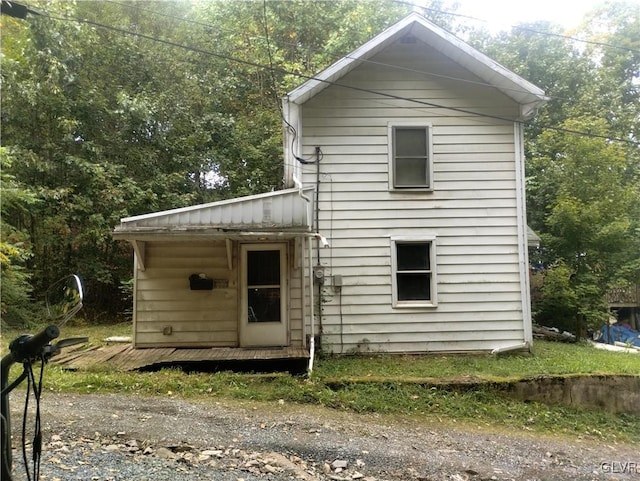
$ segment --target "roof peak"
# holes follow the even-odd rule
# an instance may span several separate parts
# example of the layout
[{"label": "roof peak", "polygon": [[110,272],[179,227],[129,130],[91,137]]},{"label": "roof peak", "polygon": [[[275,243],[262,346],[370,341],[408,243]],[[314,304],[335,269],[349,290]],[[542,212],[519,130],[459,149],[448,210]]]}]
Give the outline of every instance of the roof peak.
[{"label": "roof peak", "polygon": [[527,107],[522,109],[524,118],[547,100],[544,91],[487,56],[446,30],[440,27],[416,12],[411,13],[369,40],[347,55],[302,84],[287,95],[285,101],[302,104],[329,86],[338,83],[341,78],[367,60],[406,35],[408,29],[420,40],[437,50],[490,85],[496,88],[519,104]]}]

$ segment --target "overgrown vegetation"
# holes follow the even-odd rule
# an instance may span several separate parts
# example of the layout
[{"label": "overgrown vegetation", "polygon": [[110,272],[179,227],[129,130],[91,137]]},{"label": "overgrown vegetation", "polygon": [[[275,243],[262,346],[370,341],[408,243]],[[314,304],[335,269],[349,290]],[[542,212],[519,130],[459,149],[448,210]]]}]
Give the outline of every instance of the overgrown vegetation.
[{"label": "overgrown vegetation", "polygon": [[[68,372],[53,364],[47,368],[45,383],[47,402],[54,402],[55,392],[106,393],[112,392],[156,396],[177,396],[208,401],[224,398],[268,403],[285,402],[317,405],[360,413],[381,413],[389,415],[409,416],[422,421],[442,420],[538,432],[592,437],[609,441],[640,442],[640,419],[630,415],[615,415],[602,410],[591,410],[516,401],[487,385],[460,389],[447,389],[446,381],[465,379],[498,381],[549,375],[600,374],[625,374],[638,375],[640,371],[640,356],[597,350],[586,344],[565,344],[536,341],[534,355],[479,356],[397,356],[387,355],[340,357],[320,357],[311,379],[281,373],[271,374],[219,372],[205,373],[186,373],[177,369],[165,369],[158,372],[115,372],[109,366],[96,366],[89,372]],[[106,336],[130,334],[130,325],[98,326],[78,325],[65,326],[63,336],[70,337],[89,335],[91,344],[98,345]],[[3,332],[2,347],[5,353],[9,341],[17,331]],[[441,380],[444,387],[425,387],[427,381]]]}]

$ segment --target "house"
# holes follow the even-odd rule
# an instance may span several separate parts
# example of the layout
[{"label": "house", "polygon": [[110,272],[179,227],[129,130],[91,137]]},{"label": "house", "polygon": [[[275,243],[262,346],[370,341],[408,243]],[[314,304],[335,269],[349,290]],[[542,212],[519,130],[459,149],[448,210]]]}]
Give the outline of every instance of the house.
[{"label": "house", "polygon": [[132,242],[135,252],[134,340],[136,347],[174,347],[303,348],[312,355],[317,341],[326,352],[467,352],[528,348],[532,340],[528,272],[522,121],[531,117],[546,100],[544,92],[419,15],[411,14],[288,94],[283,100],[285,190],[123,219],[113,236]]}]

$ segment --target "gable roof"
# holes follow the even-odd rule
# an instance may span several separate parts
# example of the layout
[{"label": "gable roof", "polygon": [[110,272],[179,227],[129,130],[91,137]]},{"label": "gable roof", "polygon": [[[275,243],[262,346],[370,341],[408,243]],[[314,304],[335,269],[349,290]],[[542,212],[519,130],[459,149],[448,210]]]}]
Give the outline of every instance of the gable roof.
[{"label": "gable roof", "polygon": [[[309,203],[304,200],[299,189],[294,188],[279,191],[237,198],[199,205],[157,212],[121,219],[120,224],[114,229],[113,236],[117,239],[139,239],[146,236],[161,234],[186,236],[191,235],[223,235],[228,236],[230,232],[262,232],[274,230],[280,232],[308,232],[310,223]],[[310,190],[306,193],[310,196]]]},{"label": "gable roof", "polygon": [[548,100],[543,90],[527,81],[448,32],[416,13],[412,13],[384,31],[289,93],[287,98],[289,102],[301,104],[339,80],[355,68],[404,36],[410,34],[437,50],[510,98],[522,106],[520,115],[524,118],[532,115],[538,107]]}]

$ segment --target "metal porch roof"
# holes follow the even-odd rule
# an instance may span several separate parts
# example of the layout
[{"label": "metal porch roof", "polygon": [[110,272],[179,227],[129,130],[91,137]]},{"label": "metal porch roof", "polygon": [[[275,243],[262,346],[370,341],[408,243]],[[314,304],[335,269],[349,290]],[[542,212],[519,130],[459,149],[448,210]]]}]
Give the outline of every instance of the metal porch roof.
[{"label": "metal porch roof", "polygon": [[496,88],[522,106],[521,113],[523,118],[533,115],[536,108],[548,100],[543,90],[529,82],[472,47],[449,32],[434,24],[417,13],[412,13],[338,61],[289,93],[286,99],[297,104],[302,104],[333,83],[337,82],[349,72],[391,44],[409,33],[436,49],[474,74],[488,84]]},{"label": "metal porch roof", "polygon": [[[172,234],[177,235],[200,234],[209,235],[233,232],[262,232],[266,231],[281,232],[310,232],[310,203],[303,199],[298,188],[284,190],[187,207],[152,213],[121,219],[120,224],[114,229],[113,236],[117,239],[134,239],[143,235]],[[313,189],[306,189],[304,195],[310,197]]]}]

